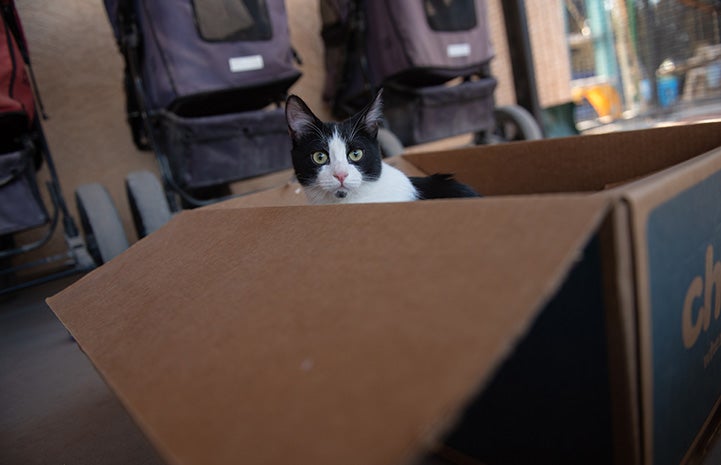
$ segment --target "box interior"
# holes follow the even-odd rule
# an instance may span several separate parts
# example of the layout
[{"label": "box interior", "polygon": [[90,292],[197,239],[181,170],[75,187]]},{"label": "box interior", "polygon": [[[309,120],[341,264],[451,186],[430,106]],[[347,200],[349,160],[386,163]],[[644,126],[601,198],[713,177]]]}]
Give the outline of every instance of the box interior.
[{"label": "box interior", "polygon": [[475,147],[457,150],[406,154],[403,158],[425,173],[448,172],[452,173],[484,195],[520,195],[571,192],[595,192],[626,183],[673,166],[717,147],[721,145],[721,123],[705,123],[703,124],[614,133]]},{"label": "box interior", "polygon": [[606,316],[603,291],[599,239],[596,235],[583,250],[583,257],[572,269],[559,290],[543,309],[531,328],[493,377],[491,382],[467,408],[459,422],[445,438],[443,448],[488,464],[507,463],[572,464],[608,464],[613,462],[612,405],[606,332]]}]

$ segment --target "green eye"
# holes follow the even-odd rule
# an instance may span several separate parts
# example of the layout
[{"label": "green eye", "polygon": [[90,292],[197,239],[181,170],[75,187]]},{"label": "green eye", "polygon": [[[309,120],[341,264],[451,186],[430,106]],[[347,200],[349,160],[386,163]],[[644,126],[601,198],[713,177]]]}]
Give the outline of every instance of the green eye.
[{"label": "green eye", "polygon": [[348,153],[348,157],[351,161],[356,162],[360,160],[363,156],[363,151],[359,149],[354,149],[356,150],[353,150]]},{"label": "green eye", "polygon": [[318,165],[323,165],[327,163],[328,161],[328,155],[325,153],[321,151],[315,151],[311,156],[314,163]]}]

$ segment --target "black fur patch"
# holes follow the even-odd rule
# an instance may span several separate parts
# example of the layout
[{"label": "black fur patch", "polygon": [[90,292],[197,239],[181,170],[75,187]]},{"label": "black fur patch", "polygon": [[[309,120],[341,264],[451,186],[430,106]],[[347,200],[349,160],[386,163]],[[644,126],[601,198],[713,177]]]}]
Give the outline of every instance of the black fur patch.
[{"label": "black fur patch", "polygon": [[419,201],[420,200],[447,198],[478,197],[482,196],[470,187],[455,180],[452,174],[435,174],[425,177],[409,177],[412,183],[418,192]]}]

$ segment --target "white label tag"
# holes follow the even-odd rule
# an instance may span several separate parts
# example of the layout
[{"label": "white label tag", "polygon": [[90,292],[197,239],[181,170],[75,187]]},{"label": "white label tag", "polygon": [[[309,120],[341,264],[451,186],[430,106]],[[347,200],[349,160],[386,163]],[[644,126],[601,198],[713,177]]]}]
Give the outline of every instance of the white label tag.
[{"label": "white label tag", "polygon": [[447,47],[447,54],[449,58],[465,57],[470,56],[471,50],[470,44],[466,43],[461,43],[457,44],[452,44]]},{"label": "white label tag", "polygon": [[229,58],[229,64],[231,72],[242,72],[262,69],[264,66],[263,56],[259,55],[255,55],[251,56]]}]

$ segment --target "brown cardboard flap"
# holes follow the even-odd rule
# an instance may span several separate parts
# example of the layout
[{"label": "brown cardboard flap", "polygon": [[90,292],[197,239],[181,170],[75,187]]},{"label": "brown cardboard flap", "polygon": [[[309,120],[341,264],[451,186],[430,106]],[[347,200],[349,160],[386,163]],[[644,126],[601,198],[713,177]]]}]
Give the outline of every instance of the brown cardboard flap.
[{"label": "brown cardboard flap", "polygon": [[721,145],[721,123],[706,123],[693,125],[544,140],[528,142],[474,147],[449,151],[405,154],[404,158],[426,174],[441,172],[455,174],[459,180],[472,186],[479,192],[486,195],[508,195],[592,191],[599,191],[610,185],[620,184],[672,166],[713,149]]},{"label": "brown cardboard flap", "polygon": [[171,464],[403,464],[418,454],[450,424],[526,330],[545,301],[551,297],[607,211],[608,199],[594,196],[547,196],[520,199],[508,198],[344,206],[210,209],[183,212],[162,229],[47,301],[154,444]]},{"label": "brown cardboard flap", "polygon": [[426,173],[410,162],[402,155],[397,156],[388,158],[383,161],[388,164],[398,169],[404,173],[408,176],[422,176],[426,175]]}]

